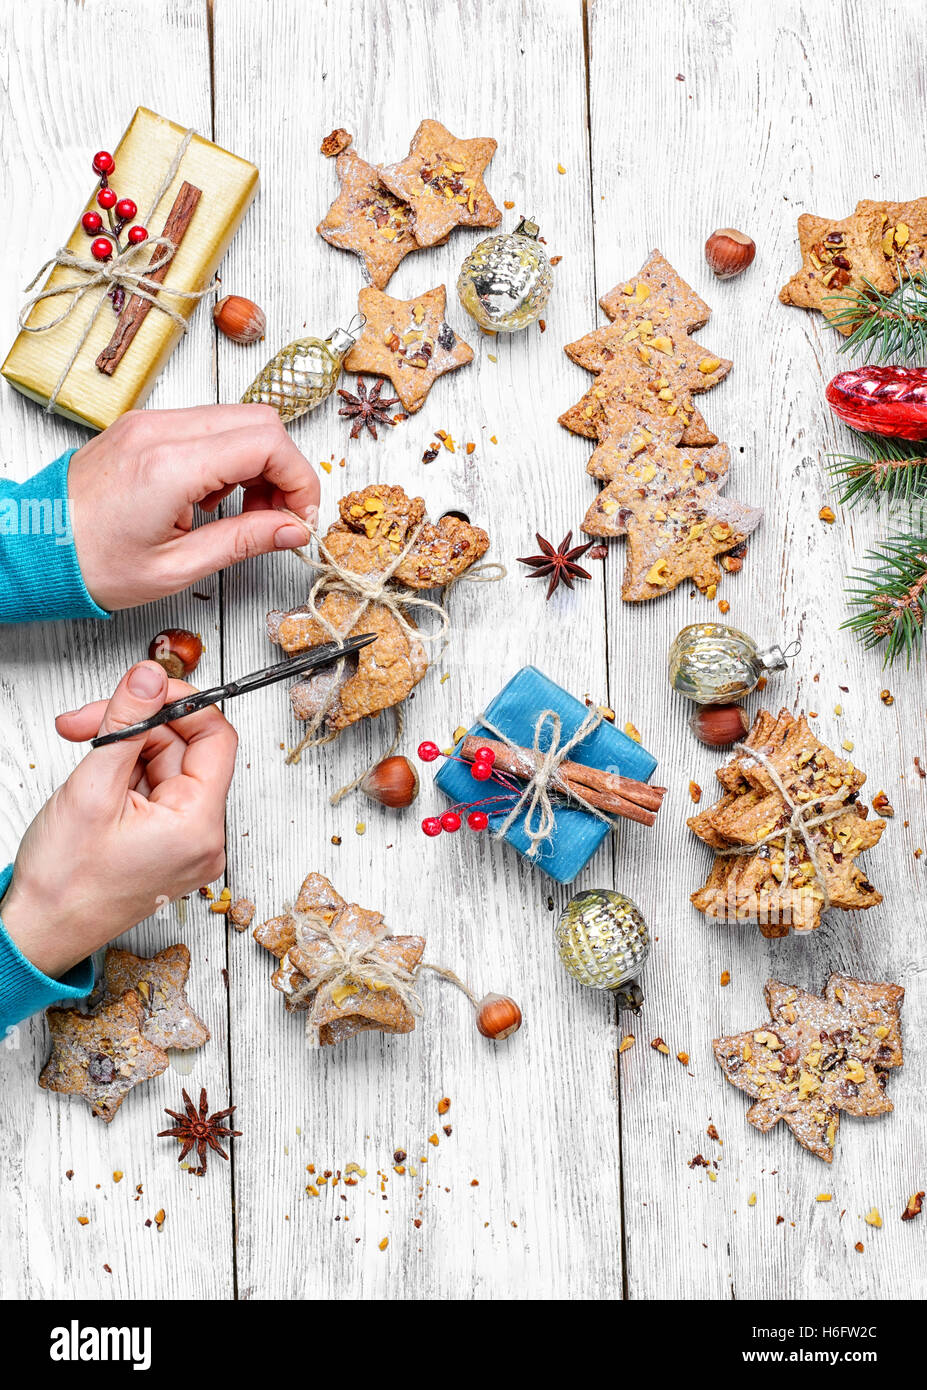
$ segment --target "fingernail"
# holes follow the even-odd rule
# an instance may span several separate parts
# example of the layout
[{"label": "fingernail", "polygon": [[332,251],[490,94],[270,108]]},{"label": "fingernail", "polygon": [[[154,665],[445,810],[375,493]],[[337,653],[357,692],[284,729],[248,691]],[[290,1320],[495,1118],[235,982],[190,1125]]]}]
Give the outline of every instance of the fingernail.
[{"label": "fingernail", "polygon": [[275,549],[283,550],[306,544],[309,538],[306,529],[299,526],[294,523],[288,523],[279,528],[275,534],[274,539]]},{"label": "fingernail", "polygon": [[161,694],[164,686],[164,677],[162,671],[153,664],[140,664],[133,669],[128,680],[128,690],[137,697],[147,699],[152,699]]},{"label": "fingernail", "polygon": [[305,517],[308,525],[313,529],[318,528],[319,518],[319,509],[313,505],[306,509]]}]

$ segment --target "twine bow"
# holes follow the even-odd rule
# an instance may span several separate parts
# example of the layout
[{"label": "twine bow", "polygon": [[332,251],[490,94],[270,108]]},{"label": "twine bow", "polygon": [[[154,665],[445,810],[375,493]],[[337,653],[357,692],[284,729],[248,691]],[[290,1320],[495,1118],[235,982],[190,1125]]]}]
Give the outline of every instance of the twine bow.
[{"label": "twine bow", "polygon": [[[784,862],[787,870],[791,854],[793,839],[797,835],[803,842],[823,897],[824,909],[830,906],[831,901],[826,879],[815,841],[808,832],[841,816],[847,812],[847,800],[853,789],[846,787],[831,795],[803,803],[794,801],[771,760],[762,750],[738,743],[734,750],[764,768],[791,813],[786,825],[777,829],[750,845],[729,847],[716,852],[724,856],[754,853],[764,845],[783,839]],[[814,810],[829,805],[829,810]]]},{"label": "twine bow", "polygon": [[[530,842],[526,857],[533,858],[538,854],[541,844],[549,838],[555,827],[555,816],[550,795],[551,787],[612,828],[614,821],[580,795],[573,786],[568,786],[559,776],[558,769],[572,749],[597,728],[604,717],[598,710],[591,711],[565,743],[560,744],[561,718],[555,711],[549,709],[542,712],[535,725],[532,750],[523,750],[483,715],[479,717],[478,723],[506,745],[523,767],[528,780],[515,805],[495,832],[495,838],[502,838],[520,815],[524,814],[524,830]],[[549,720],[551,729],[550,740],[546,749],[541,748],[542,732]]]},{"label": "twine bow", "polygon": [[[80,273],[82,277],[39,291],[26,300],[18,317],[19,329],[25,333],[40,334],[55,329],[71,315],[86,295],[99,291],[99,299],[49,396],[46,412],[52,411],[66,379],[90,335],[111,291],[119,287],[128,296],[136,296],[149,302],[166,315],[185,333],[188,327],[186,318],[160,296],[169,295],[179,299],[196,301],[215,290],[215,280],[202,290],[185,290],[165,285],[150,277],[169,263],[178,248],[168,237],[160,236],[129,245],[105,263],[79,256],[64,246],[44,264],[26,287],[28,295],[51,267],[60,267]],[[142,222],[147,225],[176,175],[194,134],[193,130],[187,130]],[[45,324],[31,325],[25,322],[35,306],[45,300],[65,295],[70,297],[63,311]],[[139,253],[151,254],[144,268],[135,264]]]},{"label": "twine bow", "polygon": [[297,944],[302,950],[322,940],[328,948],[327,958],[318,962],[313,970],[289,997],[297,1005],[316,995],[307,1019],[307,1035],[318,1038],[319,1025],[316,1015],[320,1006],[317,993],[324,986],[329,986],[328,997],[338,988],[360,983],[372,989],[393,990],[406,1008],[414,1015],[421,1017],[424,1011],[421,1000],[414,988],[414,975],[400,964],[387,958],[381,950],[382,941],[391,935],[383,922],[375,929],[373,938],[363,941],[337,934],[336,929],[340,914],[330,923],[323,921],[317,914],[301,912],[292,907],[285,910],[294,918]]},{"label": "twine bow", "polygon": [[[377,604],[388,610],[409,640],[429,644],[448,637],[451,627],[445,604],[423,598],[419,592],[390,586],[390,581],[419,538],[423,528],[424,522],[413,530],[406,544],[385,567],[366,574],[359,574],[340,565],[317,532],[311,532],[322,558],[315,558],[302,547],[292,552],[318,575],[307,598],[306,609],[333,641],[341,641],[352,632],[370,605]],[[286,763],[298,763],[307,748],[334,740],[338,733],[316,738],[339,687],[345,658],[341,657],[335,668],[335,678],[319,710],[309,722],[309,727],[298,745],[288,753]],[[332,592],[354,595],[361,601],[342,627],[330,622],[318,606],[318,599]],[[451,580],[444,588],[444,600],[457,582],[496,582],[506,575],[505,566],[490,562],[475,567]],[[436,613],[439,624],[434,632],[422,632],[407,621],[403,611],[413,606]],[[334,794],[333,805],[357,786],[369,769],[365,768],[358,778]],[[397,733],[385,757],[394,751],[401,733],[401,715],[397,714]]]}]

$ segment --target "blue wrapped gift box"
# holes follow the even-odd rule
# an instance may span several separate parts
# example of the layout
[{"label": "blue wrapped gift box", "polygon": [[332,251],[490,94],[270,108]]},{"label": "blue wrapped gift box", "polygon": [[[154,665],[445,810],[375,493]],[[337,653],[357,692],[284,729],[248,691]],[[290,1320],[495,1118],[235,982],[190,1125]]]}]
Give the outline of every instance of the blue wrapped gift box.
[{"label": "blue wrapped gift box", "polygon": [[[561,718],[561,742],[566,742],[590,713],[587,707],[532,666],[523,667],[485,709],[485,717],[519,747],[532,747],[536,722],[544,710],[554,710]],[[564,884],[571,883],[610,832],[606,823],[578,807],[563,805],[555,810],[555,828],[532,861],[551,877]],[[648,781],[657,766],[657,760],[639,744],[605,720],[567,755],[571,760],[641,781]],[[455,803],[466,803],[494,794],[492,783],[474,781],[468,764],[448,758],[436,776],[436,785]],[[524,829],[524,816],[518,818],[503,838],[520,853],[525,855],[531,843]],[[484,726],[477,722],[468,731],[469,735],[492,737]],[[490,829],[505,820],[506,810],[490,815]]]}]

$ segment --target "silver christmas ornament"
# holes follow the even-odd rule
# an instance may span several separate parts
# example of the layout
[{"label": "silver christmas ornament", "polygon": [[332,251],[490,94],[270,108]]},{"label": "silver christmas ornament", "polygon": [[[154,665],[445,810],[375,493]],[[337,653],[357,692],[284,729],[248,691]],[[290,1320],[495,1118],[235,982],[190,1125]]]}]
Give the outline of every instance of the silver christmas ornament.
[{"label": "silver christmas ornament", "polygon": [[493,235],[480,242],[463,261],[457,284],[457,291],[464,308],[480,327],[491,333],[520,331],[539,319],[550,295],[553,279],[549,260],[538,240],[539,228],[534,222],[522,220],[513,232]]},{"label": "silver christmas ornament", "polygon": [[636,979],[649,954],[650,938],[646,922],[636,904],[622,893],[603,889],[595,889],[582,892],[573,897],[562,913],[555,931],[555,938],[563,965],[571,976],[587,987],[614,991],[620,1006],[638,1010],[643,1000],[643,993]]},{"label": "silver christmas ornament", "polygon": [[668,672],[670,683],[675,690],[700,704],[726,704],[737,700],[753,691],[762,676],[785,668],[787,659],[798,652],[797,642],[785,651],[775,644],[761,649],[747,634],[721,623],[694,623],[683,629],[674,640],[668,653]]}]

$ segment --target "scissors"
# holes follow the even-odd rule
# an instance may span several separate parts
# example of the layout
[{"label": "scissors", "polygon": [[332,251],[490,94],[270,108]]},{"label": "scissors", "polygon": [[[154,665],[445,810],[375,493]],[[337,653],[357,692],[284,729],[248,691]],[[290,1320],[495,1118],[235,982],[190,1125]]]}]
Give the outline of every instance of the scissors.
[{"label": "scissors", "polygon": [[376,640],[376,634],[364,634],[340,643],[331,642],[315,648],[308,652],[225,684],[193,693],[166,705],[148,719],[93,739],[91,747],[97,748],[135,737],[166,723],[185,717],[224,700],[294,677],[328,667],[338,660],[359,650]]}]

